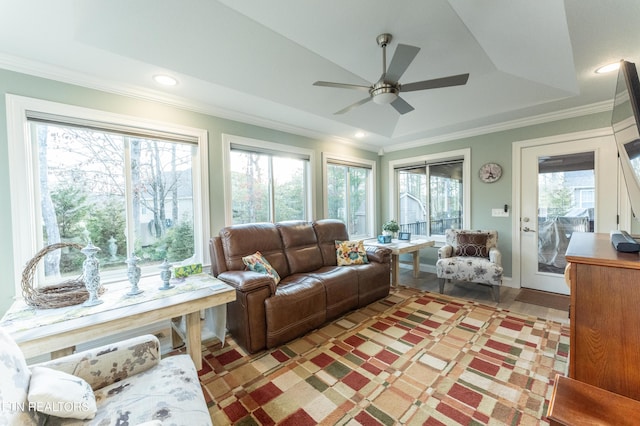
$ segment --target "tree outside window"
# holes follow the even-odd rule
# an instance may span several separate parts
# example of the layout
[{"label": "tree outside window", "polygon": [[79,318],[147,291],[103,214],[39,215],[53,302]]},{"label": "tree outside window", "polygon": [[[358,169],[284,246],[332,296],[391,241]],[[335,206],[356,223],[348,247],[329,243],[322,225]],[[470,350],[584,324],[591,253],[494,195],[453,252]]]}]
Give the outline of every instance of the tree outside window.
[{"label": "tree outside window", "polygon": [[230,153],[232,216],[232,224],[263,222],[275,222],[289,220],[304,220],[307,216],[307,176],[308,161],[302,159],[236,149],[232,149]]},{"label": "tree outside window", "polygon": [[370,168],[327,163],[327,194],[328,218],[342,220],[347,226],[349,235],[353,238],[368,235],[369,223],[371,215],[367,207],[369,198],[371,169]]},{"label": "tree outside window", "polygon": [[[124,276],[127,258],[132,252],[141,258],[141,266],[159,263],[166,259],[172,262],[182,261],[194,255],[192,160],[194,146],[188,143],[129,136],[124,134],[60,124],[50,124],[34,121],[32,134],[37,138],[40,204],[41,208],[42,238],[44,245],[62,242],[75,242],[85,246],[89,238],[100,250],[99,255],[101,271],[119,272]],[[50,253],[45,259],[45,279],[81,274],[84,257],[78,250],[60,250]]]}]

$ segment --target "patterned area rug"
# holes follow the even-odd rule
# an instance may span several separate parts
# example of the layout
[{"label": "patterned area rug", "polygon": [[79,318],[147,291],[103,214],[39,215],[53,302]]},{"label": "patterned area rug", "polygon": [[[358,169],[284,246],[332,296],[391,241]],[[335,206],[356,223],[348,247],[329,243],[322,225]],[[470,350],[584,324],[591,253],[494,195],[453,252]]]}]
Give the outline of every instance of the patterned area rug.
[{"label": "patterned area rug", "polygon": [[278,348],[249,356],[228,337],[224,348],[218,343],[206,348],[200,378],[214,424],[271,425],[359,424],[364,425],[418,424],[431,425],[525,425],[546,424],[545,417],[556,373],[566,374],[568,362],[569,330],[568,326],[438,294],[400,287],[385,299],[350,313],[317,330]]}]

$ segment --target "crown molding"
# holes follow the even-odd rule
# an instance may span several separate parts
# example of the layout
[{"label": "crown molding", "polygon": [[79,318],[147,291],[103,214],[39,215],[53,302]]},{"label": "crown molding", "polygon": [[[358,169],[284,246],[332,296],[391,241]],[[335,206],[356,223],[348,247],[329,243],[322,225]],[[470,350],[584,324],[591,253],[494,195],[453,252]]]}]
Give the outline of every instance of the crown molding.
[{"label": "crown molding", "polygon": [[551,122],[565,119],[574,118],[597,113],[611,111],[613,106],[613,101],[609,100],[582,106],[533,116],[475,128],[417,140],[401,144],[390,146],[385,148],[385,152],[397,151],[454,140],[466,138],[509,130]]},{"label": "crown molding", "polygon": [[612,110],[613,101],[606,101],[549,113],[469,129],[382,147],[353,140],[278,121],[267,119],[242,112],[218,107],[213,105],[167,94],[162,92],[107,80],[64,68],[5,54],[0,53],[0,67],[12,71],[123,96],[160,103],[185,110],[301,136],[344,144],[360,149],[377,153],[381,156],[385,153],[410,149],[422,146],[471,137],[582,116]]},{"label": "crown molding", "polygon": [[213,105],[180,97],[168,95],[166,93],[110,81],[67,69],[0,53],[0,68],[16,72],[114,94],[146,101],[158,102],[170,106],[194,112],[284,132],[321,140],[328,140],[375,152],[377,152],[377,147],[366,147],[350,139],[344,138],[315,131],[310,129],[260,117],[238,111],[217,107]]}]

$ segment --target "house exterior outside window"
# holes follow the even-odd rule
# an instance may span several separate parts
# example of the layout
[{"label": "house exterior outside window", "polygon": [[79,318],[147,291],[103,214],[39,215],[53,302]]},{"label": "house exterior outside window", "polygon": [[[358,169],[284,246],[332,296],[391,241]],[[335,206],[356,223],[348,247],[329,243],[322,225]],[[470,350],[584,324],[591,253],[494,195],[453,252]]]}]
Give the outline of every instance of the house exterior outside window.
[{"label": "house exterior outside window", "polygon": [[469,222],[470,150],[467,149],[412,159],[390,161],[390,186],[393,190],[391,210],[400,226],[400,232],[407,232],[414,236],[428,237],[439,241],[444,239],[445,230],[449,228],[465,228]]}]

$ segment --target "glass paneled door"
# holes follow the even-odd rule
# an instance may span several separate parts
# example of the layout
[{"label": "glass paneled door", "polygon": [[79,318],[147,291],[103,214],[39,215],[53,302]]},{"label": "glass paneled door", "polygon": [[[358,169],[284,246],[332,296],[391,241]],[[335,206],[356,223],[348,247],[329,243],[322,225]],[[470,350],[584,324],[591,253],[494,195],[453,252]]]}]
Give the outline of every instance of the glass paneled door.
[{"label": "glass paneled door", "polygon": [[521,287],[564,294],[570,294],[564,279],[564,273],[567,262],[565,256],[568,245],[574,232],[592,232],[599,229],[597,224],[606,225],[607,232],[615,225],[617,185],[615,167],[615,157],[609,158],[615,151],[613,146],[607,146],[608,140],[589,139],[585,141],[576,141],[522,148],[521,161],[521,191],[520,243],[521,257]]}]

